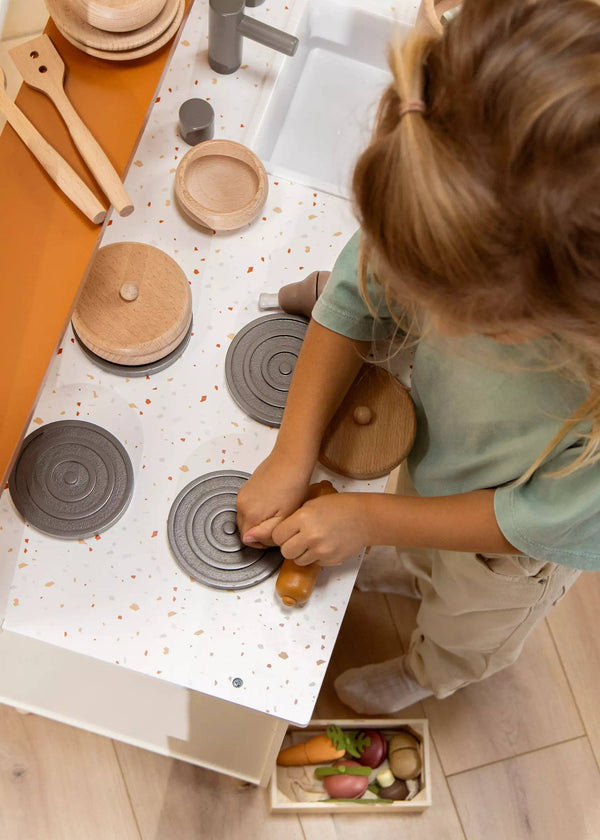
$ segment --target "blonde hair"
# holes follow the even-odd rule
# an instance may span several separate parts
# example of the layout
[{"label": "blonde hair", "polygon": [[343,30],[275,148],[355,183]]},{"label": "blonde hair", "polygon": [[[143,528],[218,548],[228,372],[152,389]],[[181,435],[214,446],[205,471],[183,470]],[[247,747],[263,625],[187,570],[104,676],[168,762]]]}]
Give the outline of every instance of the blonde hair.
[{"label": "blonde hair", "polygon": [[[551,367],[586,385],[589,396],[521,479],[526,480],[558,443],[579,421],[592,420],[584,451],[561,475],[600,458],[600,4],[587,0],[465,0],[458,15],[446,25],[443,37],[414,33],[389,52],[393,81],[380,101],[373,140],[357,162],[353,182],[354,199],[363,234],[360,266],[361,284],[366,291],[366,264],[383,286],[391,308],[410,309],[423,323],[431,312],[472,332],[502,332],[534,327],[552,338],[546,344],[554,349]],[[424,99],[426,111],[400,114],[404,102]]]}]

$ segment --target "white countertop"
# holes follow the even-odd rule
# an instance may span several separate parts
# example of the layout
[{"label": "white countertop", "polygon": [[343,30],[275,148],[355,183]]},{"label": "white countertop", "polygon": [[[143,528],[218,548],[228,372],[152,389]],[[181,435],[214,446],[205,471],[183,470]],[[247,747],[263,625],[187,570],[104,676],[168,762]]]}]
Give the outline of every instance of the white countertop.
[{"label": "white countertop", "polygon": [[[244,142],[265,86],[272,83],[280,58],[265,48],[245,40],[243,68],[232,76],[216,76],[206,63],[207,0],[195,1],[161,85],[125,181],[137,209],[128,219],[112,215],[103,232],[101,244],[133,240],[158,246],[176,260],[191,282],[194,326],[191,342],[177,363],[148,378],[124,378],[100,371],[78,348],[69,328],[50,366],[29,432],[58,419],[81,419],[107,428],[123,443],[133,463],[135,481],[133,499],[121,520],[99,536],[82,541],[65,541],[46,536],[24,524],[6,491],[0,499],[0,549],[7,602],[3,628],[303,725],[310,719],[359,566],[357,557],[335,569],[323,570],[309,604],[296,611],[283,607],[274,594],[275,575],[259,586],[237,591],[217,591],[191,580],[178,567],[168,547],[166,521],[174,498],[190,480],[213,470],[233,468],[252,472],[273,446],[276,431],[247,418],[229,397],[223,367],[229,342],[246,323],[261,315],[257,303],[260,292],[275,291],[317,269],[329,269],[356,225],[349,202],[270,175],[268,199],[261,217],[243,230],[211,236],[185,220],[174,199],[174,176],[177,163],[188,149],[177,133],[177,112],[183,101],[194,96],[210,99],[216,113],[215,136]],[[275,0],[249,13],[285,30],[294,3]],[[319,468],[314,478],[330,477],[338,489],[381,490],[384,481],[350,482]],[[402,19],[414,19],[417,3],[406,3]],[[400,13],[400,8],[370,0],[369,5]],[[233,678],[242,678],[242,687],[233,687]]]}]

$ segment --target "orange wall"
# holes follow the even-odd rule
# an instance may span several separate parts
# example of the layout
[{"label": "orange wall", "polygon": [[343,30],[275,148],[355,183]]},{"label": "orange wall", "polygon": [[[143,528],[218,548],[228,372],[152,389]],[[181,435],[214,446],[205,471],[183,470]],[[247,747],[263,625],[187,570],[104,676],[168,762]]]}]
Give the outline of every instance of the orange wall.
[{"label": "orange wall", "polygon": [[[69,317],[74,298],[100,230],[67,200],[8,125],[0,138],[0,488],[4,484],[26,428],[48,365]],[[107,62],[84,54],[66,42],[50,21],[46,30],[62,57],[66,66],[65,89],[76,109],[120,173],[124,171],[173,44],[169,44],[150,56],[131,62]],[[43,135],[71,165],[107,206],[106,199],[98,189],[78,154],[59,115],[47,97],[23,85],[16,102]]]}]

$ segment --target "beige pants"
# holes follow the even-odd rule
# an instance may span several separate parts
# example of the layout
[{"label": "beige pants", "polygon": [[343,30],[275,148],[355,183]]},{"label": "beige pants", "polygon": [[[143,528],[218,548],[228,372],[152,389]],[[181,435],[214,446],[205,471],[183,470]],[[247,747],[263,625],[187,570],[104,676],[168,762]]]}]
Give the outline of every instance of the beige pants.
[{"label": "beige pants", "polygon": [[[527,637],[548,612],[564,595],[580,574],[579,570],[521,555],[484,555],[462,552],[430,550],[399,550],[398,554],[406,570],[415,575],[422,600],[409,649],[408,662],[418,682],[433,692],[436,697],[442,698],[469,684],[483,679],[513,663],[518,657]],[[392,475],[387,490],[406,495],[417,495],[405,465]]]}]

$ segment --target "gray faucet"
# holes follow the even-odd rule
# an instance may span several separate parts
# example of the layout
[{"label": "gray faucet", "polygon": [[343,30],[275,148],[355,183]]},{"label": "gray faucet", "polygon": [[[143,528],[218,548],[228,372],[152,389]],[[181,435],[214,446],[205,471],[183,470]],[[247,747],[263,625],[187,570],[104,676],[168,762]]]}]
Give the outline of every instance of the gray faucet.
[{"label": "gray faucet", "polygon": [[240,67],[242,59],[242,44],[244,36],[290,56],[294,56],[299,42],[297,38],[244,14],[245,5],[252,6],[258,5],[263,0],[210,0],[209,9],[209,39],[208,58],[211,68],[221,74],[229,74],[234,72]]}]

